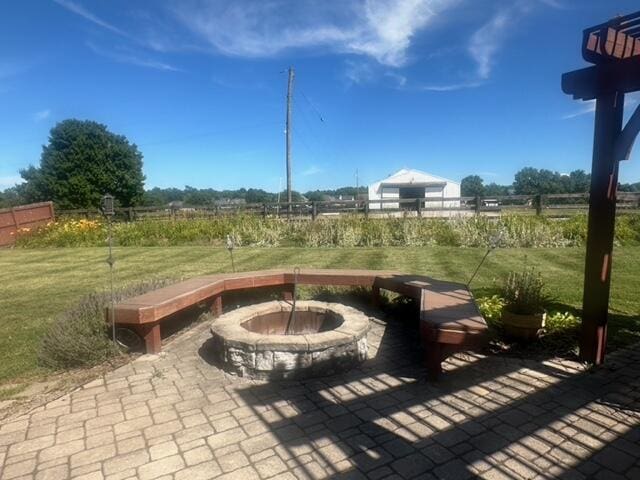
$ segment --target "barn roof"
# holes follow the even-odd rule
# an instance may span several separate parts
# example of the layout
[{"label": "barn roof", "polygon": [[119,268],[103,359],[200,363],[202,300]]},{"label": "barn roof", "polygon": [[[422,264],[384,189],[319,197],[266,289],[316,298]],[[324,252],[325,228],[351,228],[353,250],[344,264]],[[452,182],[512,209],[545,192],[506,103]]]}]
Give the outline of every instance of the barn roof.
[{"label": "barn roof", "polygon": [[459,184],[457,182],[421,171],[420,170],[403,168],[378,183],[386,186],[397,185],[428,186],[442,186],[448,183]]}]

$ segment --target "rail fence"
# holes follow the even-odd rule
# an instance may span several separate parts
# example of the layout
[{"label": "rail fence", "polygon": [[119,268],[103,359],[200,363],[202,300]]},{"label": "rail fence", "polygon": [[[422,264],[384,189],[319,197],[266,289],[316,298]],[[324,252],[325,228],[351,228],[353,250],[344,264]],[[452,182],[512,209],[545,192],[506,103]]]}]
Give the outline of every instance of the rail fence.
[{"label": "rail fence", "polygon": [[54,211],[52,202],[39,203],[20,206],[10,208],[0,209],[0,246],[14,245],[18,230],[35,228],[54,220]]},{"label": "rail fence", "polygon": [[[543,195],[513,195],[489,197],[454,197],[399,199],[306,201],[271,203],[230,203],[202,206],[165,206],[116,208],[116,218],[129,221],[146,218],[198,218],[237,214],[251,214],[266,217],[284,217],[315,220],[319,217],[331,217],[343,214],[361,214],[367,217],[381,217],[407,215],[422,217],[450,217],[464,215],[479,215],[498,216],[505,213],[533,214],[557,218],[568,217],[588,210],[589,194],[548,194]],[[618,213],[640,213],[640,193],[619,192],[617,196]],[[58,216],[67,216],[93,218],[100,215],[99,209],[58,210]]]}]

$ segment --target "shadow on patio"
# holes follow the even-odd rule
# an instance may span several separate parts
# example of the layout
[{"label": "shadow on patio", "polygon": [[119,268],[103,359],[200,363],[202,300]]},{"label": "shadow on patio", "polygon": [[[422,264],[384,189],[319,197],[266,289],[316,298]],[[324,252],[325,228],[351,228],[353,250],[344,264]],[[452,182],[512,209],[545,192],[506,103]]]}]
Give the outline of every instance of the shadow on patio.
[{"label": "shadow on patio", "polygon": [[488,478],[640,478],[640,351],[637,347],[611,355],[606,367],[587,373],[577,363],[559,360],[534,361],[502,356],[459,355],[447,361],[442,381],[432,385],[424,379],[417,324],[375,321],[369,336],[371,358],[360,367],[345,374],[308,380],[234,385],[234,393],[258,420],[252,424],[251,436],[241,442],[241,449],[258,459],[261,451],[273,448],[286,463],[290,471],[300,478],[438,478],[461,479],[477,476]]}]

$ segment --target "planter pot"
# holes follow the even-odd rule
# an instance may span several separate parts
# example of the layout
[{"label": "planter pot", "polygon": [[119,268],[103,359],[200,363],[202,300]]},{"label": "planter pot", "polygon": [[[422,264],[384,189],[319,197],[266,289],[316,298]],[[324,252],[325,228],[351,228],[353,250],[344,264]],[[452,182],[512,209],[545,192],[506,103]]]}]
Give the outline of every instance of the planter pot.
[{"label": "planter pot", "polygon": [[544,326],[546,317],[546,313],[532,314],[517,314],[504,310],[502,314],[502,322],[507,335],[516,339],[530,341],[536,339]]}]

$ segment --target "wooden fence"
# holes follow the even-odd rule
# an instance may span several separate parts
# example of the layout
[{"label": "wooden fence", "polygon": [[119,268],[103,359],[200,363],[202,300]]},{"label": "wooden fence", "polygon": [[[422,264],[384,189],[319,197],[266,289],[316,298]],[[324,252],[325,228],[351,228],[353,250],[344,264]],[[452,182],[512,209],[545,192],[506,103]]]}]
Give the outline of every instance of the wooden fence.
[{"label": "wooden fence", "polygon": [[54,211],[52,202],[45,202],[14,207],[12,208],[0,209],[0,246],[12,245],[15,241],[16,236],[19,229],[28,229],[35,228],[54,220]]},{"label": "wooden fence", "polygon": [[[344,214],[362,214],[366,216],[381,217],[398,214],[425,217],[450,217],[460,215],[479,215],[498,216],[504,213],[534,214],[560,218],[587,211],[589,194],[551,194],[549,195],[520,195],[498,196],[488,198],[478,197],[459,197],[400,199],[308,201],[252,204],[236,203],[200,206],[164,207],[134,207],[115,209],[118,219],[131,220],[146,218],[197,218],[244,213],[258,215],[265,217],[284,216],[314,220],[319,217],[328,217]],[[618,208],[620,213],[640,213],[640,193],[619,192],[618,197]],[[101,213],[96,209],[59,210],[59,216],[94,217]]]}]

